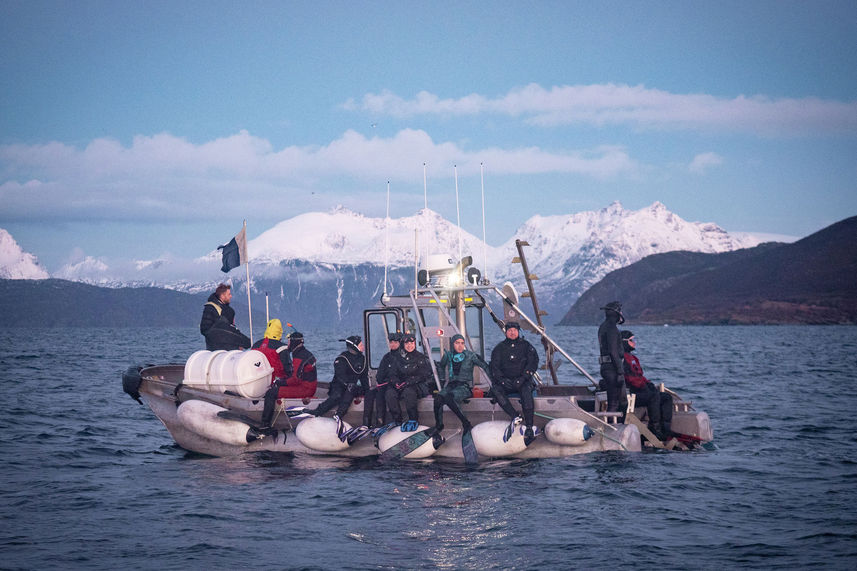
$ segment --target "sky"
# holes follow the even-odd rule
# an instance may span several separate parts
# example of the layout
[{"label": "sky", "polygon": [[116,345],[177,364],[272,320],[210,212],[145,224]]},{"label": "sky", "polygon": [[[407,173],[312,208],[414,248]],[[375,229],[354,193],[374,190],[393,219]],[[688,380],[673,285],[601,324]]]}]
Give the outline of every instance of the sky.
[{"label": "sky", "polygon": [[341,205],[369,216],[385,217],[388,202],[391,217],[411,216],[425,205],[481,237],[483,196],[489,244],[502,244],[528,217],[598,210],[617,200],[631,210],[659,201],[685,220],[715,222],[727,230],[804,236],[857,212],[857,1],[464,2],[76,1],[0,0],[0,225],[51,271],[85,256],[106,259],[196,258],[227,242],[246,222],[250,240],[288,217]]}]

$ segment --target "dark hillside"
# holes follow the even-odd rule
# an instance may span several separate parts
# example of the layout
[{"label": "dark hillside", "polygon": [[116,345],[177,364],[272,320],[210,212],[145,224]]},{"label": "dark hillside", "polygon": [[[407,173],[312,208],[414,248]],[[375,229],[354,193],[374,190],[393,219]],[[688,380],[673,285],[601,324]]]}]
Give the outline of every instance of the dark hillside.
[{"label": "dark hillside", "polygon": [[755,248],[720,254],[703,254],[687,252],[673,252],[651,256],[609,274],[580,298],[562,320],[561,324],[596,324],[604,315],[597,309],[609,300],[623,301],[626,318],[639,323],[687,323],[704,324],[805,323],[810,324],[857,323],[857,217],[851,217],[792,244],[764,244]]}]

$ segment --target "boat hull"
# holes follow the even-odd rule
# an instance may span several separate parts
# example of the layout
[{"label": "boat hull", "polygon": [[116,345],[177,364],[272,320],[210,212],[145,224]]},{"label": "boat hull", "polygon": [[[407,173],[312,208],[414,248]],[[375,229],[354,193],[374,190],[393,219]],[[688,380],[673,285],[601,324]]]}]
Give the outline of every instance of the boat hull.
[{"label": "boat hull", "polygon": [[[139,395],[165,426],[177,444],[187,450],[207,455],[225,457],[261,451],[351,457],[375,456],[381,453],[369,436],[339,450],[313,449],[301,443],[294,431],[303,419],[291,419],[281,413],[275,417],[274,426],[278,431],[246,444],[229,443],[193,429],[178,416],[178,404],[193,400],[203,401],[244,416],[250,421],[260,421],[263,403],[261,399],[253,399],[231,394],[208,391],[203,388],[182,385],[183,365],[150,366],[140,372]],[[543,433],[532,444],[502,458],[555,458],[611,450],[636,452],[642,450],[639,430],[632,424],[606,424],[585,410],[580,401],[587,391],[577,391],[578,387],[553,386],[547,391],[549,396],[536,396],[536,424]],[[595,433],[588,440],[572,445],[553,443],[544,436],[545,425],[554,418],[572,418],[586,423]],[[463,403],[462,409],[474,425],[487,422],[509,423],[507,415],[488,398],[473,398]],[[710,442],[712,437],[708,415],[699,411],[675,412],[673,424],[676,430]],[[444,442],[431,457],[463,461],[460,424],[456,416],[447,412],[445,418]],[[420,423],[429,426],[433,425],[433,399],[427,398],[419,402]],[[362,423],[363,405],[362,401],[353,404],[343,419],[348,425],[357,426]],[[284,407],[306,405],[301,399],[283,399]],[[326,395],[324,386],[321,382],[320,393],[308,406],[316,406]]]}]

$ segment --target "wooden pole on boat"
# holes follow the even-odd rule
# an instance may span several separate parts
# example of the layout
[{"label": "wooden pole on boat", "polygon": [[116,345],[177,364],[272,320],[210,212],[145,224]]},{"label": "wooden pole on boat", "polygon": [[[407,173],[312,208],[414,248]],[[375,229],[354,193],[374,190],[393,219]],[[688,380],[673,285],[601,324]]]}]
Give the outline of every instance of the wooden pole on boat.
[{"label": "wooden pole on boat", "polygon": [[[252,346],[253,342],[253,333],[252,316],[251,299],[250,290],[251,284],[250,284],[249,261],[249,255],[247,255],[246,266],[246,282],[248,302],[249,330],[249,336]],[[246,218],[243,223],[243,226],[245,238],[245,248],[246,246]],[[245,250],[245,254],[247,253]]]}]

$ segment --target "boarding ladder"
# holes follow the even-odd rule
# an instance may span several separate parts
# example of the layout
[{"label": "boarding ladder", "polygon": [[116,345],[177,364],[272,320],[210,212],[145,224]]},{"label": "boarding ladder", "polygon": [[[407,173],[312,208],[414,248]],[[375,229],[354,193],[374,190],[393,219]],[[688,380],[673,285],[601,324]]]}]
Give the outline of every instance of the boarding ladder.
[{"label": "boarding ladder", "polygon": [[[515,244],[518,252],[518,256],[512,259],[512,263],[520,263],[523,271],[527,287],[527,292],[522,292],[521,297],[529,297],[532,303],[535,316],[540,330],[544,332],[545,328],[541,317],[548,315],[547,312],[540,310],[535,291],[533,281],[540,279],[534,274],[530,273],[526,260],[523,248],[530,245],[525,240],[516,239]],[[550,372],[554,385],[559,384],[557,373],[558,364],[554,360],[554,347],[542,334],[541,339],[545,353],[545,368]]]}]

